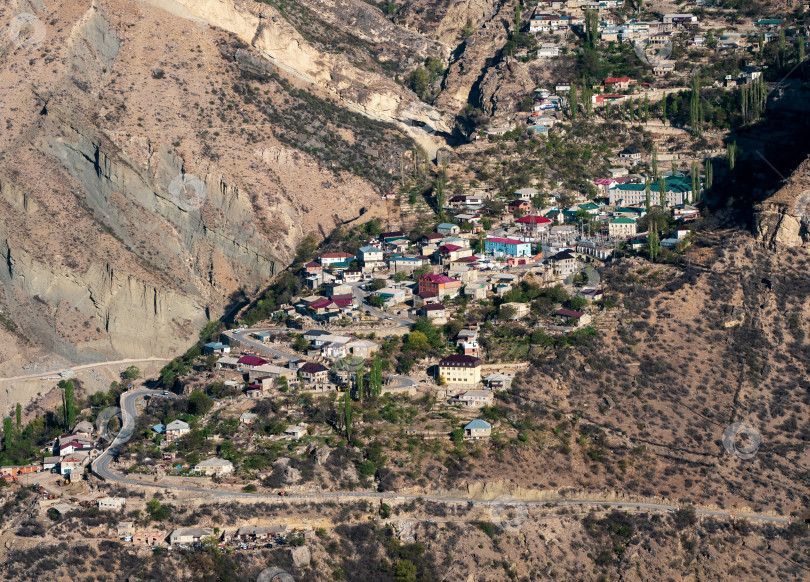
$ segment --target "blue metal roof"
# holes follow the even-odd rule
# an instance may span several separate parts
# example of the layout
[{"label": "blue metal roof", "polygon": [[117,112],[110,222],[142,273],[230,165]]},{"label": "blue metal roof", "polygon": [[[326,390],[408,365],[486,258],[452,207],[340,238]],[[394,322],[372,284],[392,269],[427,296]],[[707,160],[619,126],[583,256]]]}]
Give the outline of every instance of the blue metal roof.
[{"label": "blue metal roof", "polygon": [[486,429],[491,428],[490,423],[480,419],[475,419],[466,425],[463,429]]}]

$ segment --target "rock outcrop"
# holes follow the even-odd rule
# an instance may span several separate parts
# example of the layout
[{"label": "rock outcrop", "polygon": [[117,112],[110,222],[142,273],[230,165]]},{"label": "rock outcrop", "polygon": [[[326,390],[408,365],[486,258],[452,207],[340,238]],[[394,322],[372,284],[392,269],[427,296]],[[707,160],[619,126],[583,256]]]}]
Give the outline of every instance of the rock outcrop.
[{"label": "rock outcrop", "polygon": [[801,164],[779,190],[774,195],[755,207],[754,228],[757,239],[773,249],[784,247],[800,247],[810,243],[810,158]]}]

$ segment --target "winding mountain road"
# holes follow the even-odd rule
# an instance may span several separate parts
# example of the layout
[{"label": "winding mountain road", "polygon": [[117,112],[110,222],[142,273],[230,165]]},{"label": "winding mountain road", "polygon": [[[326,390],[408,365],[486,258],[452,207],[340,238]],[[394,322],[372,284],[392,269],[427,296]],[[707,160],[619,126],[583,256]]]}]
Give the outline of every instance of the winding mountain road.
[{"label": "winding mountain road", "polygon": [[52,379],[58,377],[68,371],[77,372],[95,368],[120,365],[131,365],[139,363],[158,362],[169,362],[170,358],[149,357],[151,358],[129,359],[113,361],[105,361],[80,365],[65,369],[11,377],[0,378],[0,382],[5,381],[15,381],[45,379]]},{"label": "winding mountain road", "polygon": [[[160,391],[136,389],[121,394],[122,429],[108,448],[91,465],[92,471],[102,479],[124,485],[134,485],[165,490],[181,491],[201,494],[212,500],[245,499],[255,499],[264,501],[287,502],[301,501],[312,502],[324,502],[365,500],[378,501],[388,500],[397,501],[412,501],[419,500],[450,504],[471,504],[482,507],[504,508],[513,507],[543,507],[552,508],[593,506],[642,511],[673,512],[680,510],[680,506],[663,504],[623,501],[603,501],[587,499],[571,499],[550,501],[498,500],[479,500],[462,497],[369,492],[331,492],[280,496],[265,494],[253,494],[217,489],[141,481],[123,476],[110,469],[109,465],[120,449],[130,438],[134,430],[137,413],[136,403],[139,398],[148,394],[161,395]],[[788,525],[792,522],[790,517],[748,513],[739,513],[723,510],[695,508],[695,514],[727,519],[743,518],[759,522]],[[185,500],[175,500],[179,504]]]}]

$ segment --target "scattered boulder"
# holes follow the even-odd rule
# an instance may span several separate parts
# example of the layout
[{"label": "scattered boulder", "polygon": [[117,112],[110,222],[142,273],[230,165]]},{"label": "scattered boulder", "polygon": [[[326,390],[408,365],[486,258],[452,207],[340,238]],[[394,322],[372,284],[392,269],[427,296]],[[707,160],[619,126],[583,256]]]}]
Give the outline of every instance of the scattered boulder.
[{"label": "scattered boulder", "polygon": [[308,546],[298,546],[290,549],[291,556],[293,563],[296,567],[300,567],[305,566],[310,564],[311,560],[311,554],[310,550]]}]

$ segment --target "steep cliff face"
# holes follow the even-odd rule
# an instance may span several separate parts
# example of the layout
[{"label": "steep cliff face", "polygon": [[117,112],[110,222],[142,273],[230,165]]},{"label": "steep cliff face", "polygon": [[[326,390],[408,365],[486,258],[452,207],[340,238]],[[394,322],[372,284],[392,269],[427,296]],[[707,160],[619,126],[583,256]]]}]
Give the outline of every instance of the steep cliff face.
[{"label": "steep cliff face", "polygon": [[[0,55],[7,90],[0,94],[0,115],[7,123],[0,137],[0,313],[25,336],[48,351],[79,363],[112,357],[174,356],[185,349],[208,319],[222,316],[236,296],[258,292],[291,259],[303,235],[329,233],[338,223],[386,216],[377,185],[341,169],[340,157],[325,160],[280,142],[275,135],[288,135],[281,121],[302,116],[286,109],[295,90],[265,75],[246,81],[238,63],[223,57],[223,48],[238,42],[227,33],[152,7],[120,0],[53,3],[48,12],[25,1],[0,9],[0,18],[33,10],[46,34],[33,51],[21,42]],[[385,126],[392,138],[377,126],[362,130],[378,138],[376,156],[387,163],[413,146],[391,126]],[[336,155],[360,148],[349,160],[368,158],[366,138],[357,136],[349,115]],[[315,111],[323,117],[313,119],[328,131],[329,113]],[[20,360],[3,345],[4,362]],[[3,333],[4,343],[18,336]]]},{"label": "steep cliff face", "polygon": [[779,191],[755,208],[754,221],[755,234],[758,240],[774,249],[782,247],[801,247],[810,243],[810,158],[797,168]]},{"label": "steep cliff face", "polygon": [[[318,86],[338,98],[348,106],[374,119],[395,123],[433,155],[440,144],[421,128],[421,124],[428,124],[432,130],[449,133],[452,123],[441,114],[424,104],[416,108],[410,106],[419,101],[413,93],[399,85],[392,79],[377,72],[356,67],[345,54],[319,51],[307,40],[283,13],[271,3],[262,3],[251,0],[148,0],[152,5],[196,20],[232,33],[267,57],[277,66],[303,82]],[[353,3],[346,2],[338,4],[326,4],[320,16],[351,29],[341,11],[345,5],[349,8],[348,15],[356,20],[362,17],[366,23],[374,21],[375,26],[355,33],[383,46],[384,41],[394,40],[394,45],[410,46],[417,56],[440,52],[440,47],[404,31],[393,32],[394,27],[384,19],[371,17],[366,9],[361,10]],[[386,59],[386,51],[381,53],[381,58]],[[418,122],[419,127],[412,126],[413,122]]]}]

